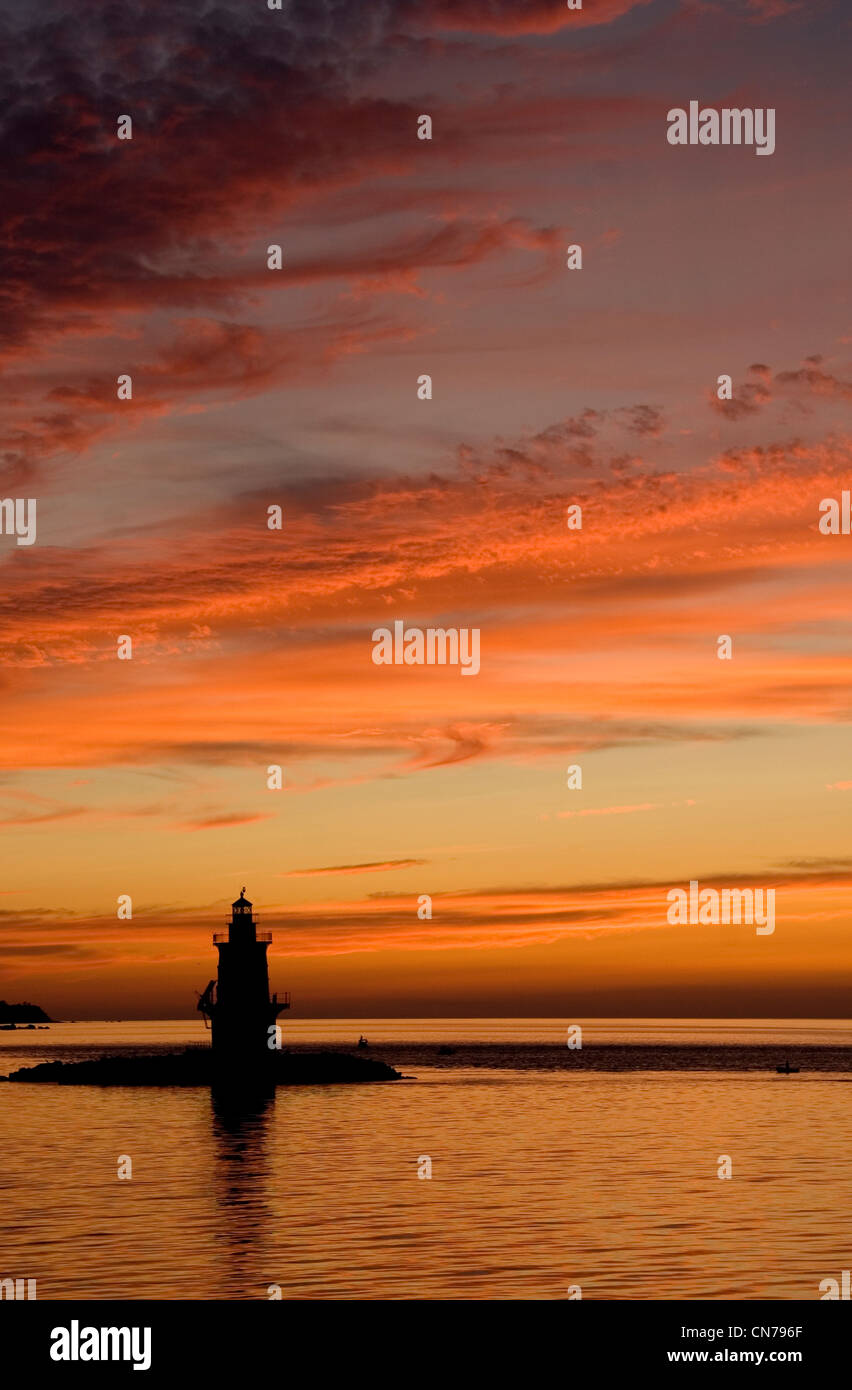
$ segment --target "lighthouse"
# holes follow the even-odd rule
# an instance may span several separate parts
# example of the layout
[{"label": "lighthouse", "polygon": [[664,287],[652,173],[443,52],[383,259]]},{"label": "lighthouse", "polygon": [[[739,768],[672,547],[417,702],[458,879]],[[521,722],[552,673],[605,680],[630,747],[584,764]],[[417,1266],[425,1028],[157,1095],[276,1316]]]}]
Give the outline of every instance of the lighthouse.
[{"label": "lighthouse", "polygon": [[252,908],[243,888],[238,899],[232,905],[231,918],[227,932],[214,933],[213,940],[219,954],[218,979],[210,981],[198,1003],[198,1009],[212,1025],[212,1045],[215,1062],[229,1068],[257,1068],[266,1064],[275,1056],[277,1037],[275,1025],[279,1013],[290,1007],[290,993],[269,995],[267,949],[273,938],[269,932],[259,933]]}]

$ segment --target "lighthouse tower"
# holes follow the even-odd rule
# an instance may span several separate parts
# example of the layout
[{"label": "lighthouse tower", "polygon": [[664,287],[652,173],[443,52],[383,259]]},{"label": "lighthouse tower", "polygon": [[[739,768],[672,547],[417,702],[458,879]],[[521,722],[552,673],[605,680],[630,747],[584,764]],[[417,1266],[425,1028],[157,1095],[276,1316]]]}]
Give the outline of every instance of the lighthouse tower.
[{"label": "lighthouse tower", "polygon": [[271,932],[259,933],[250,902],[243,887],[239,898],[232,904],[231,919],[227,933],[214,933],[213,941],[219,953],[218,979],[210,982],[199,1000],[198,1008],[212,1024],[212,1045],[216,1061],[228,1066],[257,1068],[275,1057],[275,1035],[272,1031],[279,1013],[290,1007],[290,995],[269,994],[267,951],[272,939]]}]

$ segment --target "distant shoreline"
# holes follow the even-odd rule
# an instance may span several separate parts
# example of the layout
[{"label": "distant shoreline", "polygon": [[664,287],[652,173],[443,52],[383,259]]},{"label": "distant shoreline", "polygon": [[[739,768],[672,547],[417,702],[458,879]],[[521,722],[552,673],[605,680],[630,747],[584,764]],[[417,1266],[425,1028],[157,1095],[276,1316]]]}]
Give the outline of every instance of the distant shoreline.
[{"label": "distant shoreline", "polygon": [[30,1024],[49,1024],[54,1022],[41,1007],[28,1002],[10,1004],[0,999],[0,1027],[9,1025]]},{"label": "distant shoreline", "polygon": [[[521,1073],[628,1073],[633,1072],[762,1074],[775,1076],[777,1068],[789,1063],[792,1075],[777,1078],[783,1084],[795,1084],[796,1076],[852,1074],[852,1044],[784,1041],[738,1042],[586,1042],[580,1050],[562,1044],[522,1041],[400,1041],[370,1044],[363,1050],[336,1042],[288,1042],[274,1063],[282,1084],[300,1084],[301,1078],[328,1080],[392,1079],[425,1068],[448,1071],[503,1071]],[[18,1069],[14,1080],[56,1081],[66,1084],[102,1084],[98,1075],[107,1077],[105,1084],[209,1084],[212,1068],[212,1051],[203,1044],[192,1044],[178,1054],[172,1043],[127,1044],[59,1043],[52,1039],[34,1040],[27,1067]]]}]

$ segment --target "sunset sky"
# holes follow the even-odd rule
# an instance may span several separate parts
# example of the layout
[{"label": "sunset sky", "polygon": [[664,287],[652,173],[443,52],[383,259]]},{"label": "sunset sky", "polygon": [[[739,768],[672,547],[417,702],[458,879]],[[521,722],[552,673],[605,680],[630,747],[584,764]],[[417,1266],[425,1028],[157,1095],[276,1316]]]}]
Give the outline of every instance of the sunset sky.
[{"label": "sunset sky", "polygon": [[[0,679],[2,683],[0,997],[35,1000],[57,1018],[186,1016],[216,967],[211,938],[243,884],[274,941],[272,986],[293,991],[295,1015],[848,1016],[852,966],[852,536],[819,534],[819,502],[852,487],[852,313],[849,290],[849,9],[839,0],[587,0],[578,12],[555,0],[306,0],[272,12],[263,2],[22,5],[0,0],[2,213],[0,327],[2,497],[38,499],[37,544],[0,535]],[[777,888],[776,931],[667,925],[667,890],[689,883]],[[373,665],[371,632],[392,622],[481,629],[481,671]],[[668,146],[666,113],[695,99],[706,105],[776,109],[776,150]],[[567,530],[566,507],[583,506],[583,531]],[[283,766],[284,790],[267,789],[267,765]],[[583,246],[583,270],[565,268],[569,244]],[[116,919],[118,895],[132,895],[133,921]],[[283,246],[283,270],[267,269],[267,245]],[[119,374],[132,374],[133,400],[116,399]],[[733,377],[733,400],[716,399],[720,373]],[[120,115],[133,116],[133,141],[116,139]],[[733,660],[716,659],[719,635],[733,637]],[[582,765],[583,791],[565,785],[570,764]],[[133,660],[116,659],[121,634],[133,636]],[[422,113],[433,117],[433,140],[416,139]],[[416,398],[422,373],[433,377],[433,400]],[[433,920],[417,920],[422,894],[433,897]],[[266,527],[271,504],[283,508],[282,530]]]}]

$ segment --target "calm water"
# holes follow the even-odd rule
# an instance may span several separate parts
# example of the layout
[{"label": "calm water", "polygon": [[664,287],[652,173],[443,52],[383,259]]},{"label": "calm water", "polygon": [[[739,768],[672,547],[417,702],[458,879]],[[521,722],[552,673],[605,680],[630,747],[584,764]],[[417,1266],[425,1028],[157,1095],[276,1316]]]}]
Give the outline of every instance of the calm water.
[{"label": "calm water", "polygon": [[[325,1020],[285,1024],[287,1039],[300,1044],[350,1046],[363,1030],[375,1055],[397,1059],[412,1079],[392,1085],[280,1089],[265,1110],[240,1115],[215,1108],[208,1091],[0,1086],[0,1276],[36,1277],[39,1298],[263,1299],[274,1282],[288,1299],[559,1299],[579,1283],[585,1299],[817,1299],[819,1281],[852,1266],[848,1213],[852,1204],[852,1026],[848,1022],[602,1021],[585,1024],[583,1053],[568,1053],[562,1020]],[[197,1022],[68,1025],[33,1033],[0,1033],[0,1073],[53,1056],[71,1060],[125,1047],[158,1049],[200,1039]],[[803,1065],[799,1076],[776,1076],[773,1066],[787,1056]],[[116,1179],[121,1154],[133,1158],[133,1181]],[[716,1177],[720,1154],[733,1158],[733,1180]],[[420,1155],[432,1158],[433,1180],[416,1178]]]}]

